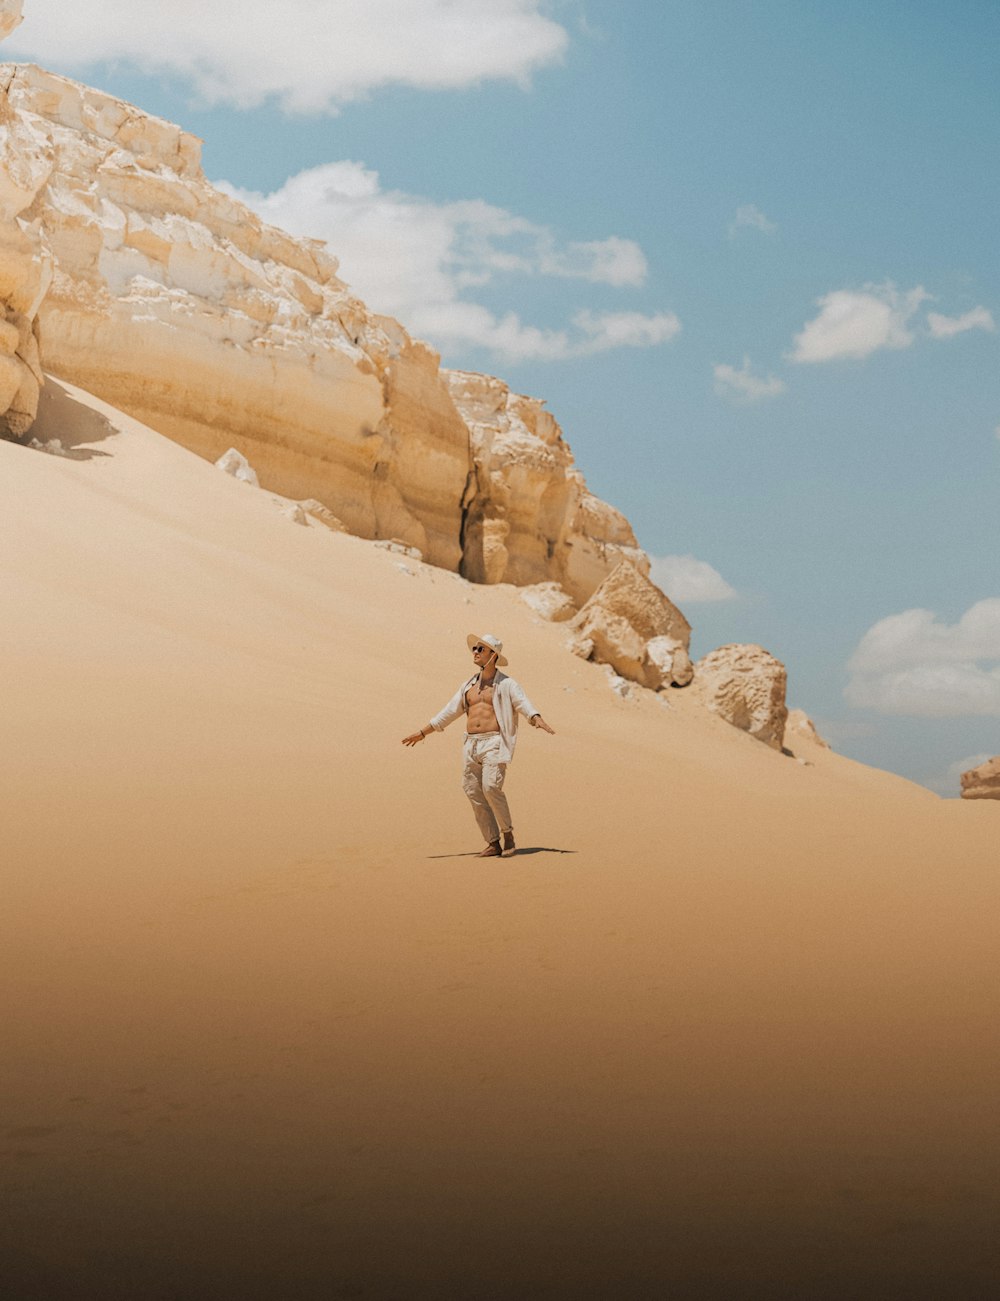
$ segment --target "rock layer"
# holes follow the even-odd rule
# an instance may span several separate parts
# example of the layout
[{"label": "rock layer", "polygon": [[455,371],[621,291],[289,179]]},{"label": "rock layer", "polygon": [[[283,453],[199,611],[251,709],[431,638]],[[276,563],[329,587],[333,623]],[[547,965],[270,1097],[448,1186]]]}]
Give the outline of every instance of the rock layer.
[{"label": "rock layer", "polygon": [[264,487],[292,500],[318,499],[360,537],[400,539],[436,565],[458,570],[475,582],[559,582],[579,604],[627,554],[638,567],[649,566],[624,516],[589,495],[556,422],[536,401],[513,394],[497,379],[463,373],[442,374],[437,354],[393,320],[370,313],[337,276],[337,264],[319,242],[290,238],[205,181],[197,138],[112,97],[28,65],[5,65],[2,80],[22,131],[41,144],[46,165],[19,194],[25,220],[54,255],[54,277],[40,309],[46,366],[213,461],[231,447],[248,458]]},{"label": "rock layer", "polygon": [[787,715],[786,697],[787,675],[784,665],[759,645],[727,645],[714,650],[695,665],[695,691],[708,707],[734,726],[775,749],[782,749]]},{"label": "rock layer", "polygon": [[[38,308],[50,280],[50,257],[38,224],[26,215],[51,171],[45,137],[15,113],[9,93],[10,75],[0,67],[0,436],[18,438],[27,433],[36,416],[42,376],[38,340]],[[0,40],[7,36],[20,22],[21,0],[0,0]]]},{"label": "rock layer", "polygon": [[582,656],[608,665],[623,677],[652,689],[673,685],[685,686],[692,678],[692,667],[688,652],[691,628],[684,616],[649,579],[627,560],[622,560],[586,602],[572,623],[576,634],[571,648]]},{"label": "rock layer", "polygon": [[1000,756],[995,756],[977,767],[961,774],[961,799],[1000,799]]},{"label": "rock layer", "polygon": [[540,401],[514,393],[499,379],[473,372],[442,371],[450,395],[470,430],[473,471],[465,501],[462,573],[474,582],[509,582],[522,586],[556,580],[577,604],[585,600],[624,558],[647,574],[650,561],[639,547],[628,521],[620,513],[588,492],[558,423]]}]

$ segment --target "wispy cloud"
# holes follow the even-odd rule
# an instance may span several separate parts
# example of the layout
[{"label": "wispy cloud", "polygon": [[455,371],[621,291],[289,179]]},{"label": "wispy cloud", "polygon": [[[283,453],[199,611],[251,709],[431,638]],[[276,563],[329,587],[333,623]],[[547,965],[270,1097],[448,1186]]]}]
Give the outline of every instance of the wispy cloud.
[{"label": "wispy cloud", "polygon": [[790,360],[802,363],[815,363],[845,358],[862,359],[882,349],[900,349],[908,347],[915,338],[908,324],[920,306],[929,296],[921,286],[902,293],[889,282],[881,285],[867,285],[861,290],[835,290],[817,300],[820,311],[795,338]]},{"label": "wispy cloud", "polygon": [[788,386],[780,378],[770,375],[765,379],[753,375],[749,358],[745,355],[742,366],[739,370],[728,364],[718,364],[714,366],[715,390],[718,395],[743,403],[750,403],[783,394]]},{"label": "wispy cloud", "polygon": [[1000,598],[987,598],[975,604],[953,625],[939,621],[931,611],[915,608],[880,620],[865,633],[849,663],[850,679],[844,693],[850,704],[884,713],[924,717],[1000,716]]},{"label": "wispy cloud", "polygon": [[755,204],[747,204],[738,207],[728,230],[730,240],[736,237],[741,230],[753,230],[766,235],[775,234],[778,228],[775,222],[771,221]]},{"label": "wispy cloud", "polygon": [[689,604],[718,602],[735,598],[737,593],[713,566],[689,554],[681,555],[651,556],[650,578],[671,600],[679,604]]},{"label": "wispy cloud", "polygon": [[622,289],[640,287],[648,269],[641,248],[633,241],[613,235],[604,240],[561,241],[551,229],[478,199],[443,203],[381,187],[378,173],[355,161],[340,161],[311,168],[290,178],[279,190],[266,195],[219,183],[221,189],[243,200],[266,220],[294,234],[327,240],[340,261],[342,276],[373,310],[395,316],[410,330],[444,348],[481,347],[509,359],[561,360],[626,347],[649,347],[669,342],[682,328],[676,314],[578,310],[564,328],[544,329],[523,322],[515,312],[499,315],[476,299],[476,291],[512,277],[568,279]]},{"label": "wispy cloud", "polygon": [[958,317],[951,317],[934,312],[927,312],[927,324],[933,337],[939,339],[950,338],[970,330],[979,329],[992,333],[997,329],[991,312],[982,306],[978,306]]},{"label": "wispy cloud", "polygon": [[977,753],[955,761],[947,766],[944,771],[924,780],[922,784],[944,797],[959,797],[961,792],[961,774],[979,766],[987,761],[991,756],[984,753]]},{"label": "wispy cloud", "polygon": [[185,79],[204,101],[248,108],[273,99],[284,110],[296,113],[331,112],[380,88],[401,84],[428,90],[467,88],[492,79],[525,84],[536,70],[560,61],[570,42],[565,28],[547,16],[544,0],[393,0],[246,0],[238,5],[195,0],[105,0],[32,0],[25,25],[9,45],[15,56],[80,69],[104,60],[127,61],[147,72],[165,72]]}]

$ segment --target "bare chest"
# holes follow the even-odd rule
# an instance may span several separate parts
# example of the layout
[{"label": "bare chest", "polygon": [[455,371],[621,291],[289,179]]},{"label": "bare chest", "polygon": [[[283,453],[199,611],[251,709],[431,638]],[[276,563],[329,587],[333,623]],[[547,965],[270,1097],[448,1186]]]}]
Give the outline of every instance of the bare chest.
[{"label": "bare chest", "polygon": [[471,733],[494,731],[499,729],[494,706],[494,686],[487,686],[480,690],[479,685],[475,684],[466,691],[467,719],[467,730]]}]

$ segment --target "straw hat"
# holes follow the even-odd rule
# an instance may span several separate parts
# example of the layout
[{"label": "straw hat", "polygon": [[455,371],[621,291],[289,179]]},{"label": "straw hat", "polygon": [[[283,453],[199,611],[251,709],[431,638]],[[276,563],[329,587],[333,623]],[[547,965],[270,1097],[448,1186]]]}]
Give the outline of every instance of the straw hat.
[{"label": "straw hat", "polygon": [[487,646],[497,654],[496,664],[498,668],[508,666],[508,659],[502,654],[503,642],[494,635],[487,635],[469,634],[467,638],[467,644],[470,650],[475,646],[481,644]]}]

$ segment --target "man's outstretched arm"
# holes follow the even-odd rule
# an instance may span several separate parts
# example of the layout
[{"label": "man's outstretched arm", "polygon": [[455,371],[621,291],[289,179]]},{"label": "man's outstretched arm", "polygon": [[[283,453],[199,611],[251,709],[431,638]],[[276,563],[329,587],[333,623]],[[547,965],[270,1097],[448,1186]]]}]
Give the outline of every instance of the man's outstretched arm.
[{"label": "man's outstretched arm", "polygon": [[441,731],[457,718],[464,712],[464,695],[465,685],[463,684],[444,708],[430,720],[426,726],[402,739],[402,743],[409,748],[416,745],[433,731]]},{"label": "man's outstretched arm", "polygon": [[532,727],[540,728],[550,734],[555,735],[554,729],[544,721],[540,713],[532,704],[520,684],[515,681],[512,685],[511,696],[512,704],[529,722]]}]

